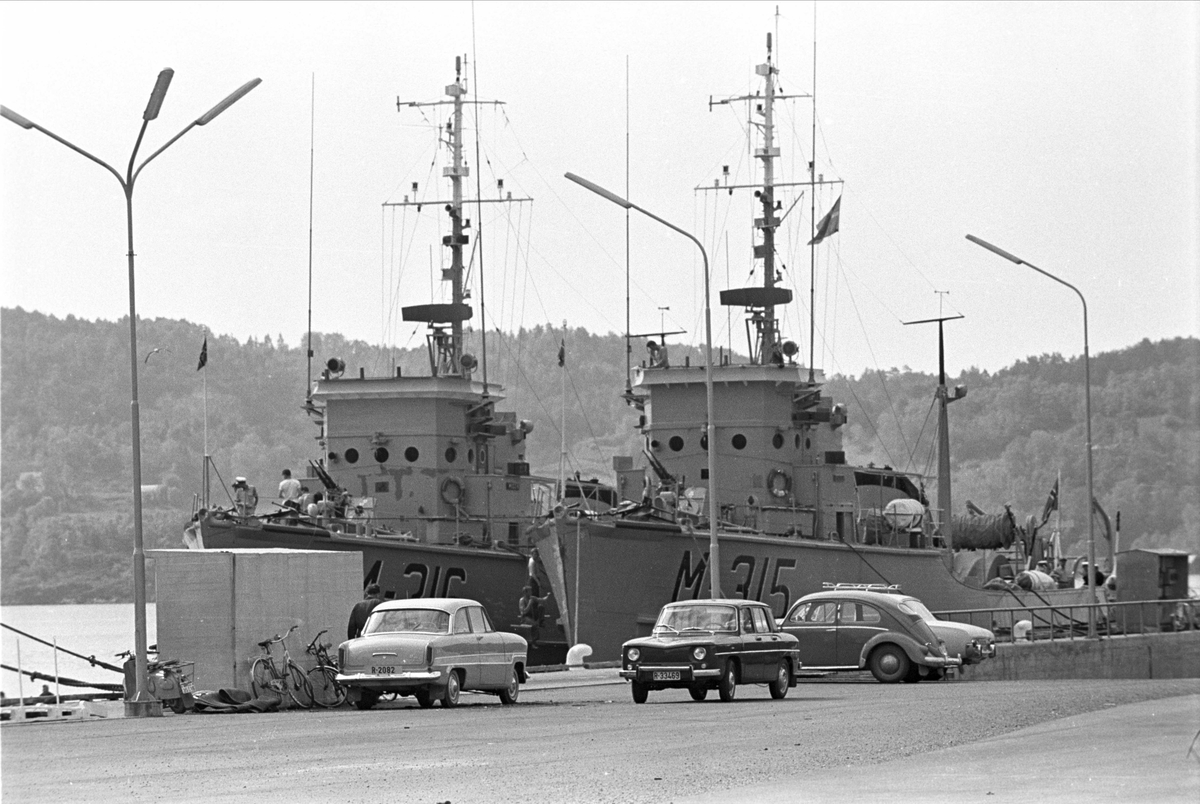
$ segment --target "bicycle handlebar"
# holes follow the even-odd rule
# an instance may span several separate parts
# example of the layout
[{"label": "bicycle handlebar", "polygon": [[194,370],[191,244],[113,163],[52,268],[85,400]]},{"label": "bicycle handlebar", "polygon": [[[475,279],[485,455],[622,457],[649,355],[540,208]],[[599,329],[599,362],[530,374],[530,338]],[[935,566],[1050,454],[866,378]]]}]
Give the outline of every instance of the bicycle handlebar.
[{"label": "bicycle handlebar", "polygon": [[306,651],[310,653],[314,651],[319,640],[321,636],[327,632],[327,629],[323,629],[315,636],[306,649]]},{"label": "bicycle handlebar", "polygon": [[257,643],[260,647],[267,648],[269,645],[281,642],[295,630],[300,626],[297,624],[291,627],[285,633],[276,635],[272,638]]}]

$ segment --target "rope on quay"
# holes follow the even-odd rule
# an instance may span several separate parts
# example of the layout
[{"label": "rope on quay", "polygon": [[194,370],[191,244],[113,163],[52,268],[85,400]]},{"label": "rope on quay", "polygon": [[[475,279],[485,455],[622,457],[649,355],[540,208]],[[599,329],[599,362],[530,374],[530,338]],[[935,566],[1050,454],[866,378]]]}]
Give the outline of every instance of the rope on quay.
[{"label": "rope on quay", "polygon": [[62,677],[57,677],[35,671],[22,670],[5,664],[0,664],[0,668],[25,675],[34,680],[53,681],[64,686],[81,687],[102,690],[110,692],[123,692],[124,688],[122,684],[100,683],[93,683]]},{"label": "rope on quay", "polygon": [[29,634],[4,623],[0,623],[0,627],[2,627],[34,641],[54,648],[58,650],[89,662],[93,666],[98,666],[115,672],[122,673],[124,672],[123,668],[107,663],[101,660],[96,659],[94,655],[90,656],[85,656]]}]

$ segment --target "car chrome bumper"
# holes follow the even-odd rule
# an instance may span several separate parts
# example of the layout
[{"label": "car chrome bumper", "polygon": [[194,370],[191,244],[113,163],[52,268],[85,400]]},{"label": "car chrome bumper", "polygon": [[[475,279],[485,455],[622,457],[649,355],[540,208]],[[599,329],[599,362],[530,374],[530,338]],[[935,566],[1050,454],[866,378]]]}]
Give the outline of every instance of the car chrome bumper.
[{"label": "car chrome bumper", "polygon": [[[687,683],[697,679],[714,678],[719,677],[721,672],[720,668],[706,669],[694,668],[689,665],[642,665],[632,669],[623,669],[618,672],[621,677],[628,680],[635,680],[646,683]],[[655,672],[678,672],[680,676],[679,680],[655,680],[653,676]]]},{"label": "car chrome bumper", "polygon": [[379,675],[367,673],[337,674],[336,679],[337,683],[349,686],[367,686],[375,684],[426,684],[438,681],[442,678],[442,673],[437,671],[410,671],[387,675]]},{"label": "car chrome bumper", "polygon": [[963,663],[962,659],[958,657],[953,657],[931,656],[927,655],[921,663],[927,666],[936,668],[955,667],[961,666]]}]

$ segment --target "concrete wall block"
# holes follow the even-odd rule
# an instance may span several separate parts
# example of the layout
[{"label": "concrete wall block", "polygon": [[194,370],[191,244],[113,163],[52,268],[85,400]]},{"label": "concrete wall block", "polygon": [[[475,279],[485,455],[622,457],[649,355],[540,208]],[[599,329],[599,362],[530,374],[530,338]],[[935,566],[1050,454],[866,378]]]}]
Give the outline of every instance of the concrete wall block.
[{"label": "concrete wall block", "polygon": [[[328,631],[321,641],[339,644],[352,606],[362,597],[362,560],[361,553],[265,549],[261,550],[151,550],[157,594],[157,622],[159,641],[164,656],[196,661],[196,689],[240,688],[250,690],[250,666],[263,652],[257,643],[298,626],[286,642],[292,659],[306,670],[314,664],[303,648],[322,630]],[[273,645],[272,654],[281,665],[283,653],[279,645]]]},{"label": "concrete wall block", "polygon": [[198,689],[211,689],[233,685],[235,660],[232,637],[232,577],[233,557],[227,554],[182,550],[154,550],[151,566],[156,592],[156,627],[160,657],[194,662],[194,679]]},{"label": "concrete wall block", "polygon": [[997,656],[981,664],[962,668],[960,678],[968,680],[1021,680],[1191,678],[1200,677],[1200,632],[1194,631],[1085,640],[1001,644],[997,646]]}]

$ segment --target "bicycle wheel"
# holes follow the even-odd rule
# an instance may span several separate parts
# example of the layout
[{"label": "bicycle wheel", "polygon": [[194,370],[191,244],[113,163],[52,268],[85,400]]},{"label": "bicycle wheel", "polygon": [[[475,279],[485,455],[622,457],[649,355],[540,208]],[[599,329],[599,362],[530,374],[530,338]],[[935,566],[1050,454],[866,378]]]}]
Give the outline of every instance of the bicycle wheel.
[{"label": "bicycle wheel", "polygon": [[293,662],[289,661],[287,665],[287,672],[285,680],[288,694],[297,705],[306,709],[312,709],[314,702],[313,690],[303,670]]},{"label": "bicycle wheel", "polygon": [[256,699],[272,689],[271,683],[275,677],[273,665],[270,661],[264,658],[259,658],[253,663],[250,674],[252,693]]},{"label": "bicycle wheel", "polygon": [[343,703],[346,697],[346,692],[336,680],[337,671],[333,668],[328,666],[318,666],[308,671],[307,676],[313,692],[314,703],[325,708],[334,708]]}]

